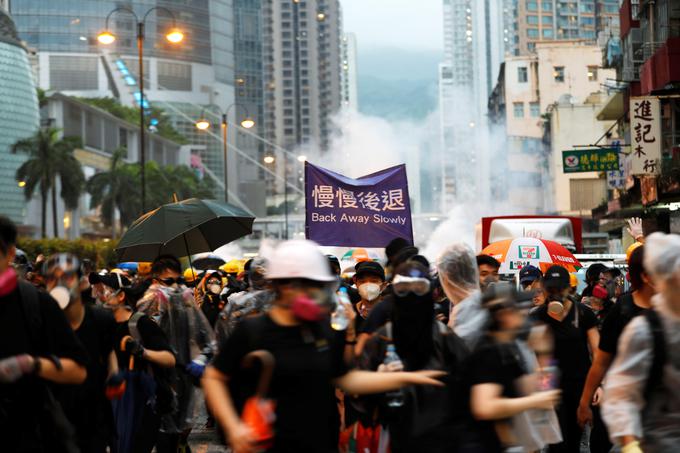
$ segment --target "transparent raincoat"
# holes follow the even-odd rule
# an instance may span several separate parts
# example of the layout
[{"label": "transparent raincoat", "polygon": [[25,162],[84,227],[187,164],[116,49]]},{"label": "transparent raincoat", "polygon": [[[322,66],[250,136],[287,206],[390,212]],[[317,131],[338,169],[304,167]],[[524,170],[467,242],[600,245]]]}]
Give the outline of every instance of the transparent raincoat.
[{"label": "transparent raincoat", "polygon": [[227,304],[220,314],[215,327],[215,332],[219,343],[222,344],[231,334],[239,321],[253,315],[265,312],[269,309],[275,297],[274,291],[266,289],[262,289],[254,291],[249,291],[236,294],[230,297]]},{"label": "transparent raincoat", "polygon": [[195,378],[186,372],[187,365],[196,360],[206,364],[216,351],[216,343],[214,333],[208,321],[195,303],[192,291],[185,287],[167,287],[156,284],[152,284],[137,304],[137,310],[146,314],[156,321],[166,335],[176,357],[176,371],[172,386],[177,395],[178,411],[174,414],[164,417],[161,429],[165,432],[182,432],[189,428],[193,411]]},{"label": "transparent raincoat", "polygon": [[618,353],[606,379],[602,415],[608,427],[610,436],[613,442],[625,435],[633,435],[641,439],[641,449],[646,452],[677,452],[680,441],[680,318],[669,309],[666,302],[660,294],[653,299],[654,307],[659,315],[665,336],[667,357],[660,385],[651,391],[649,401],[645,401],[645,390],[654,355],[653,337],[649,323],[644,316],[639,316],[631,321],[625,328],[619,341]]}]

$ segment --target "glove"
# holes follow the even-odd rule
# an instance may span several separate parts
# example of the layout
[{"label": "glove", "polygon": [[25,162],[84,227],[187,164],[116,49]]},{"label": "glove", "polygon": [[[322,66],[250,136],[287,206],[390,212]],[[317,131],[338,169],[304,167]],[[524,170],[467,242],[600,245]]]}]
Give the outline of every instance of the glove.
[{"label": "glove", "polygon": [[202,377],[206,367],[207,359],[204,355],[199,355],[186,366],[186,370],[193,378],[199,379]]},{"label": "glove", "polygon": [[110,400],[117,399],[121,398],[125,392],[126,387],[126,383],[124,375],[121,371],[112,375],[108,378],[106,382],[105,393],[106,397]]},{"label": "glove", "polygon": [[142,359],[144,352],[144,348],[141,343],[131,337],[126,340],[125,346],[125,350],[131,355],[138,359]]},{"label": "glove", "polygon": [[632,441],[622,447],[621,452],[624,453],[642,453],[642,450],[641,450],[639,441]]},{"label": "glove", "polygon": [[37,365],[37,360],[33,357],[27,354],[18,355],[10,357],[0,360],[0,382],[5,383],[11,383],[15,382],[25,375],[35,372]]}]

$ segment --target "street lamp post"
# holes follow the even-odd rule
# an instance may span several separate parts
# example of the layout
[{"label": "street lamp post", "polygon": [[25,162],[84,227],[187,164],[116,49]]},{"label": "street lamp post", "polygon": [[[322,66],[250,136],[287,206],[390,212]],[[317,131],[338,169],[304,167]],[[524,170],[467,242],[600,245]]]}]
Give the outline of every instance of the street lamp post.
[{"label": "street lamp post", "polygon": [[[235,106],[241,106],[245,110],[246,116],[240,123],[243,128],[250,129],[256,124],[250,117],[246,106],[238,103],[232,103],[225,111],[221,113],[221,123],[223,147],[224,179],[224,198],[227,203],[229,199],[228,192],[228,162],[227,158],[228,154],[228,145],[227,141],[228,137],[228,114],[231,108]],[[201,118],[195,122],[196,129],[205,130],[210,127],[210,122],[201,114]]]},{"label": "street lamp post", "polygon": [[[283,164],[284,170],[284,239],[289,239],[289,217],[288,194],[288,164],[284,154]],[[267,164],[272,164],[275,162],[275,158],[272,156],[265,156],[263,161]],[[306,162],[307,158],[305,155],[298,155],[297,160],[301,163]]]},{"label": "street lamp post", "polygon": [[140,162],[141,196],[142,212],[146,213],[146,191],[145,168],[146,159],[145,148],[145,130],[144,111],[145,107],[144,86],[143,51],[145,35],[145,23],[148,16],[153,10],[161,10],[165,12],[172,18],[173,26],[169,33],[166,34],[166,40],[174,45],[182,41],[184,37],[183,33],[176,27],[176,21],[174,13],[167,8],[158,6],[148,9],[140,21],[138,15],[129,7],[122,6],[114,9],[107,15],[105,23],[105,30],[100,33],[97,38],[99,42],[105,45],[111,44],[116,40],[116,36],[109,30],[109,20],[112,15],[118,12],[126,12],[132,15],[137,23],[136,33],[137,47],[138,53],[140,98],[138,102],[140,109]]}]

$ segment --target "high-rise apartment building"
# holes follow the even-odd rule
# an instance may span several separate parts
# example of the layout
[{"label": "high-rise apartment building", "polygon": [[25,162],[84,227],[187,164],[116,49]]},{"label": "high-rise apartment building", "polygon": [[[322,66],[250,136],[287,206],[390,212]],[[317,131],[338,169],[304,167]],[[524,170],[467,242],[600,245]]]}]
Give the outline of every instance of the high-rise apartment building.
[{"label": "high-rise apartment building", "polygon": [[546,41],[582,39],[592,43],[596,43],[599,33],[617,36],[619,31],[618,0],[517,0],[517,28],[518,50],[520,55],[526,55],[535,51],[536,42]]},{"label": "high-rise apartment building", "polygon": [[516,46],[513,25],[516,0],[444,0],[443,7],[444,35],[444,60],[439,67],[440,142],[441,150],[441,173],[443,192],[441,202],[442,210],[447,211],[452,207],[453,203],[484,199],[489,197],[489,150],[486,115],[488,98],[493,88],[499,67],[506,55],[513,54]]},{"label": "high-rise apartment building", "polygon": [[357,69],[357,46],[356,35],[353,33],[344,33],[341,43],[341,90],[342,108],[354,111],[358,111],[358,92]]},{"label": "high-rise apartment building", "polygon": [[317,149],[322,152],[328,149],[331,131],[331,116],[341,108],[341,70],[340,63],[341,21],[339,0],[281,0],[267,2],[263,6],[263,48],[265,88],[265,128],[268,138],[280,146],[290,149]]}]

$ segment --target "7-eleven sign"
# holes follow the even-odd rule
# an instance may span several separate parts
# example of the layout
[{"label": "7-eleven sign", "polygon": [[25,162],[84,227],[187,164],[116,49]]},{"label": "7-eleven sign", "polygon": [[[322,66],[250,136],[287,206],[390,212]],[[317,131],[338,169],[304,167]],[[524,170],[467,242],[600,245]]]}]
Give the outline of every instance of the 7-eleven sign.
[{"label": "7-eleven sign", "polygon": [[540,254],[539,247],[534,245],[532,246],[525,246],[522,245],[518,246],[519,250],[518,254],[520,259],[540,259]]}]

